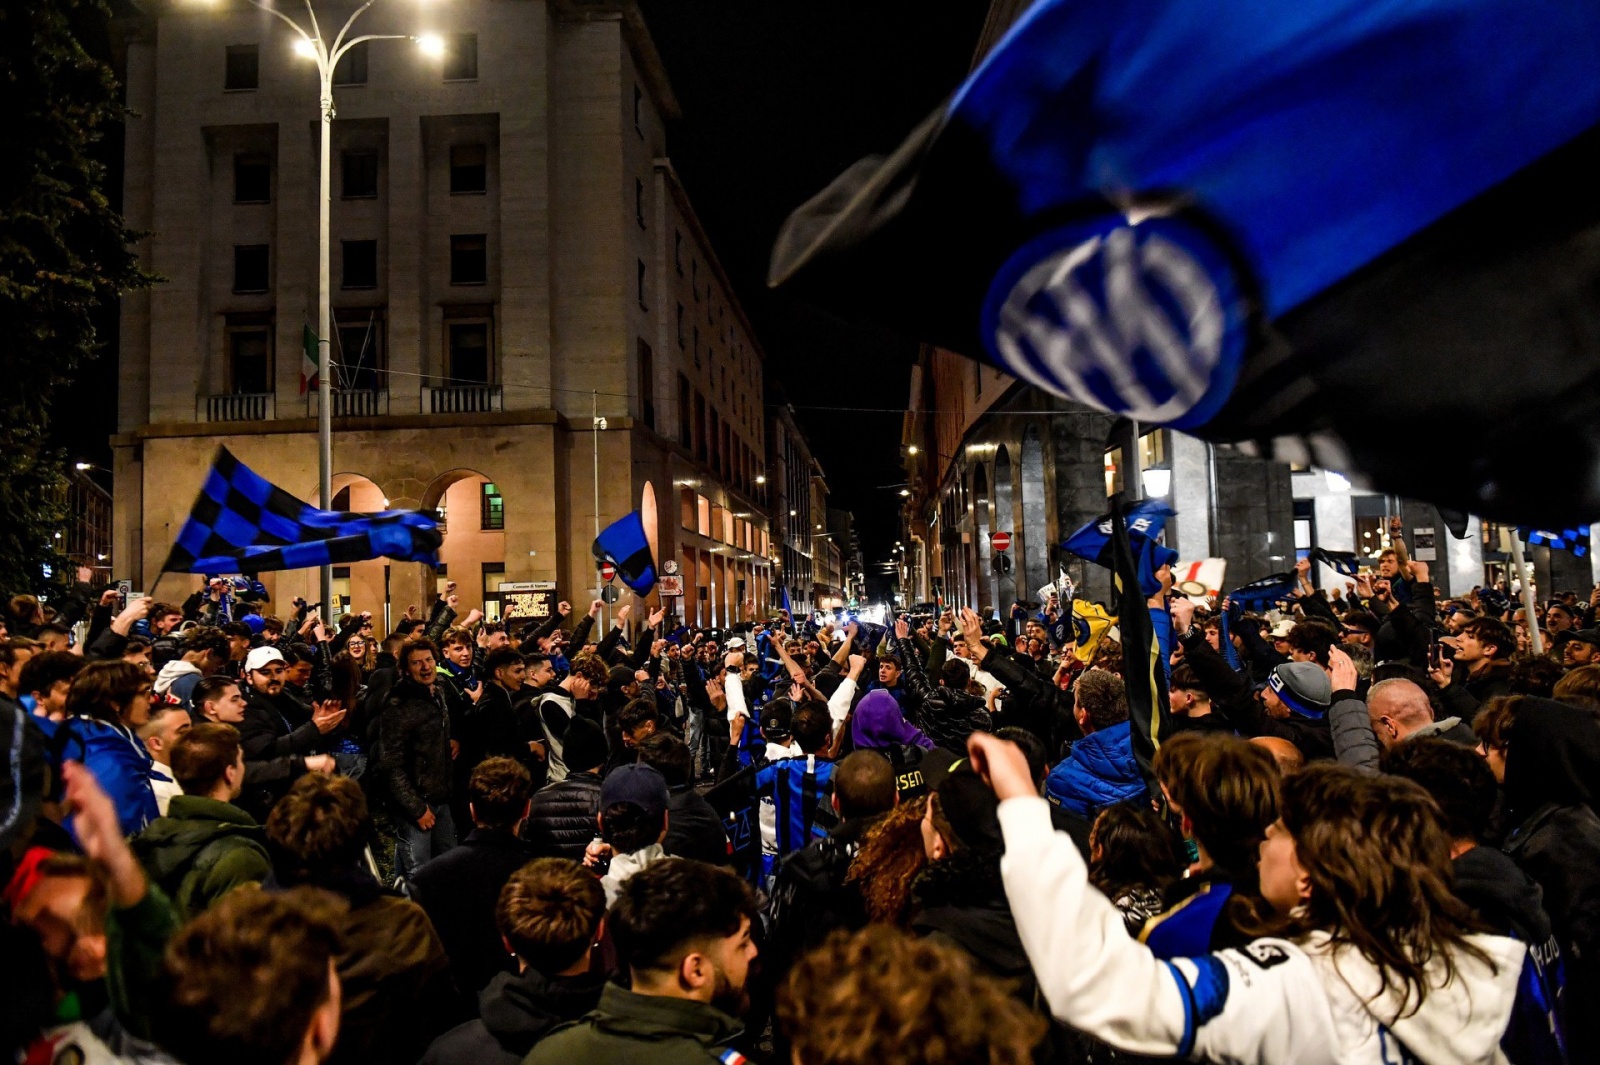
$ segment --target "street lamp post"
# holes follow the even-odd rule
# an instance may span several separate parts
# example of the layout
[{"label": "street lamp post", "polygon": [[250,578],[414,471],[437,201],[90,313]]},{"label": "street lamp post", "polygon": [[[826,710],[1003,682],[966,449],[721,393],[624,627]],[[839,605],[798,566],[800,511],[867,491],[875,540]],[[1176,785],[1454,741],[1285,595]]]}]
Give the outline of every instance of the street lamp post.
[{"label": "street lamp post", "polygon": [[[377,0],[366,0],[350,14],[330,45],[323,36],[312,0],[303,0],[311,29],[309,30],[264,0],[245,1],[283,21],[296,34],[295,53],[316,61],[319,77],[319,105],[320,127],[318,215],[318,356],[317,363],[318,391],[319,493],[321,509],[332,509],[331,411],[332,407],[330,273],[331,131],[336,111],[333,96],[333,79],[339,60],[356,45],[375,40],[412,40],[430,58],[443,55],[444,41],[435,35],[371,34],[349,37],[352,26]],[[320,600],[325,613],[332,608],[332,567],[325,565],[320,570]]]}]

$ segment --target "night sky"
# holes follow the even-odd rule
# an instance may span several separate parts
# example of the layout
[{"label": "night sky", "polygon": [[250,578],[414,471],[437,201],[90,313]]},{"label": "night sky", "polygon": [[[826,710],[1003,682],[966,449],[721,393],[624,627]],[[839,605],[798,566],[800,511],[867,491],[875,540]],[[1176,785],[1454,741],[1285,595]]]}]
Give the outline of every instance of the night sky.
[{"label": "night sky", "polygon": [[[778,228],[787,215],[861,156],[889,151],[958,84],[969,68],[988,0],[953,0],[935,5],[891,0],[640,0],[684,116],[668,130],[668,150],[768,355],[767,372],[794,407],[825,473],[834,504],[855,513],[870,577],[874,561],[886,559],[898,531],[899,435],[916,345],[907,339],[836,318],[764,283],[769,255]],[[106,315],[102,327],[110,349],[57,404],[55,435],[71,457],[109,465],[108,435],[115,428],[115,315]],[[104,145],[113,198],[120,199],[120,141]],[[890,408],[890,413],[854,413],[839,408]]]},{"label": "night sky", "polygon": [[[781,291],[766,289],[765,275],[773,239],[786,216],[861,156],[890,151],[957,86],[967,73],[988,6],[987,0],[958,0],[934,5],[893,0],[640,0],[682,109],[683,119],[669,130],[668,150],[768,355],[767,371],[793,405],[827,477],[832,504],[854,511],[870,575],[887,556],[898,532],[898,486],[905,479],[897,451],[916,345],[905,338],[840,320]],[[891,413],[854,413],[836,408],[889,408]]]}]

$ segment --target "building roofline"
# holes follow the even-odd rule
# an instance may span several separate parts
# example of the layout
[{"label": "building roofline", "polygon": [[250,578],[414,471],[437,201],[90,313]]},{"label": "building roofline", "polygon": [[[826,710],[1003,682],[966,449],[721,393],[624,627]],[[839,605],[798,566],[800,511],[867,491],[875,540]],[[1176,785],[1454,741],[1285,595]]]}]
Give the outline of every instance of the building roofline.
[{"label": "building roofline", "polygon": [[723,267],[708,234],[694,209],[687,191],[669,157],[659,157],[654,160],[654,169],[663,174],[671,194],[678,205],[687,225],[704,250],[710,268],[728,294],[730,307],[750,338],[753,349],[764,366],[766,355],[757,333],[746,312],[736,289]]},{"label": "building roofline", "polygon": [[674,120],[682,118],[681,108],[642,13],[634,0],[555,0],[553,8],[556,17],[564,21],[599,21],[620,19],[624,27],[624,39],[641,74],[664,117]]}]

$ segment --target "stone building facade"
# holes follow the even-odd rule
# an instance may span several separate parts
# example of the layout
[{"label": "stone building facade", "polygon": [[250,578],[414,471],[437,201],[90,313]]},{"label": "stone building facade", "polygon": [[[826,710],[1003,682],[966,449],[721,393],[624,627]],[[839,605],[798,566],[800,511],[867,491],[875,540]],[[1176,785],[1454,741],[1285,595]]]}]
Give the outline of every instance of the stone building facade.
[{"label": "stone building facade", "polygon": [[[442,34],[447,54],[431,61],[404,40],[374,40],[346,58],[336,74],[331,238],[336,506],[444,508],[444,572],[374,560],[335,574],[358,610],[425,601],[443,578],[456,581],[464,607],[483,605],[502,582],[548,581],[575,603],[591,598],[598,582],[588,546],[597,527],[655,499],[659,562],[678,561],[686,593],[673,610],[691,622],[720,623],[741,613],[741,601],[766,602],[769,578],[762,351],[668,158],[664,124],[678,108],[642,18],[629,0],[458,0],[448,5],[377,4],[357,24],[363,34]],[[150,234],[139,249],[145,265],[165,280],[123,301],[114,529],[118,575],[151,586],[218,443],[286,490],[317,499],[316,394],[301,390],[303,330],[317,320],[317,88],[313,64],[293,54],[291,33],[270,15],[240,2],[209,5],[151,5],[129,31],[125,209],[131,225]],[[264,576],[277,602],[317,594],[314,570]],[[159,594],[174,598],[195,580],[167,576]]]}]

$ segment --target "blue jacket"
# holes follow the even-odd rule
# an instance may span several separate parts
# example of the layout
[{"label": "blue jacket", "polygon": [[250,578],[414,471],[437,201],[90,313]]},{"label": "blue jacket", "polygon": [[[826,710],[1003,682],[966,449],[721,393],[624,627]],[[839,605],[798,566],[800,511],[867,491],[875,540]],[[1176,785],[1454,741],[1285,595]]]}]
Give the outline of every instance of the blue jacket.
[{"label": "blue jacket", "polygon": [[[150,781],[155,764],[136,736],[123,727],[84,717],[75,717],[61,723],[35,717],[33,721],[46,736],[53,755],[51,761],[59,769],[60,762],[70,760],[81,762],[90,770],[114,804],[123,833],[131,836],[160,815]],[[64,824],[76,840],[71,817]]]},{"label": "blue jacket", "polygon": [[1074,743],[1068,756],[1055,766],[1046,781],[1046,796],[1049,801],[1078,816],[1091,819],[1099,809],[1141,796],[1147,789],[1131,748],[1131,725],[1125,721],[1106,729],[1094,732]]}]

